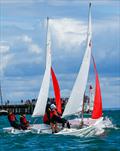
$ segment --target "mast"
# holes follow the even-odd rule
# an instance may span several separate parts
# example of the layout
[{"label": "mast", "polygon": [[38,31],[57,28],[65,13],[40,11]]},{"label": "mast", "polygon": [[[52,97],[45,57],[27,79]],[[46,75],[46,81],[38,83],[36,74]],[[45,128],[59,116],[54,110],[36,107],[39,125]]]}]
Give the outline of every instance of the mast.
[{"label": "mast", "polygon": [[[89,46],[90,48],[91,46],[91,38],[89,41],[89,35],[93,34],[90,32],[92,32],[91,29],[91,3],[89,3],[89,10],[88,17],[89,15],[88,20],[88,29],[87,38],[87,42]],[[82,108],[82,112],[81,112],[82,114],[81,117],[82,115],[81,120],[83,123],[84,115],[84,104],[85,98],[85,94],[84,92],[83,103]]]},{"label": "mast", "polygon": [[91,32],[91,14],[90,10],[91,6],[91,2],[89,5],[89,19],[88,28],[87,43],[85,53],[83,58],[82,63],[80,68],[75,82],[72,89],[68,102],[66,105],[65,109],[63,113],[62,117],[69,115],[75,114],[76,113],[80,113],[78,112],[82,111],[83,104],[83,100],[86,87],[88,78],[89,70],[90,66],[91,52],[91,35],[92,37]]},{"label": "mast", "polygon": [[0,94],[1,104],[2,110],[3,108],[3,101],[2,94],[1,81],[0,82]]},{"label": "mast", "polygon": [[38,97],[35,107],[33,112],[32,117],[43,116],[45,112],[47,102],[49,90],[50,82],[51,65],[51,38],[49,28],[49,19],[47,16],[47,35],[46,50],[46,64],[45,71],[42,82],[40,91]]},{"label": "mast", "polygon": [[3,110],[3,103],[2,90],[2,52],[1,50],[0,57],[0,62],[1,66],[0,71],[0,96],[1,106]]},{"label": "mast", "polygon": [[84,107],[85,97],[85,93],[84,95],[82,108],[82,112],[80,113],[82,113],[81,118],[82,123],[83,122],[84,114]]},{"label": "mast", "polygon": [[[50,39],[49,40],[48,32],[49,28],[48,30],[49,26],[49,17],[47,17],[47,21],[46,32],[46,48],[45,46],[46,53],[46,57],[47,55],[47,51]],[[46,65],[47,63],[47,57],[46,58]]]}]

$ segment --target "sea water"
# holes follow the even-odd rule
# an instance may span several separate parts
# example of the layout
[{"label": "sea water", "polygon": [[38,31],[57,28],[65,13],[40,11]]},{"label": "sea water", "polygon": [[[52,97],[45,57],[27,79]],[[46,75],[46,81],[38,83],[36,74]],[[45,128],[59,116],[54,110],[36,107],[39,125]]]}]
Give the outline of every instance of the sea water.
[{"label": "sea water", "polygon": [[[9,122],[8,124],[7,116],[0,116],[0,151],[81,151],[105,151],[103,150],[110,151],[115,151],[120,150],[120,110],[107,110],[109,111],[104,111],[104,116],[105,116],[109,117],[112,122],[114,126],[113,128],[106,129],[104,134],[103,134],[99,136],[94,136],[85,138],[85,137],[67,136],[48,134],[31,134],[33,133],[20,134],[14,135],[16,134],[10,134],[3,132],[3,128],[5,127],[9,127]],[[26,117],[31,120],[31,117],[29,116]],[[20,117],[18,116],[17,116],[18,118]]]}]

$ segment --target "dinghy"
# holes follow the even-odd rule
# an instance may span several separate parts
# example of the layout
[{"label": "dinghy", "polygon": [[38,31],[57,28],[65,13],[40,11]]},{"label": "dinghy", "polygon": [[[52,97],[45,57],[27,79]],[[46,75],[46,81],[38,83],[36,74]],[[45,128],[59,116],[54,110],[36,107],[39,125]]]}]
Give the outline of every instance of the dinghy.
[{"label": "dinghy", "polygon": [[2,94],[2,90],[1,86],[2,88],[1,84],[2,86],[1,82],[1,78],[0,80],[0,97],[1,103],[0,116],[5,115],[9,114],[8,113],[8,111],[3,109],[3,102]]},{"label": "dinghy", "polygon": [[[37,117],[44,116],[47,103],[48,95],[49,91],[50,79],[51,71],[52,73],[54,72],[52,68],[51,70],[51,39],[50,35],[49,22],[49,18],[47,18],[47,40],[46,47],[47,45],[46,50],[46,66],[44,75],[40,90],[37,101],[33,112],[32,117]],[[52,133],[51,126],[46,124],[33,124],[31,128],[31,132],[36,133]],[[52,75],[55,76],[55,75],[56,74]]]},{"label": "dinghy", "polygon": [[16,134],[27,133],[31,131],[31,124],[26,130],[20,129],[22,128],[18,129],[13,127],[7,127],[3,128],[3,132],[11,134]]},{"label": "dinghy", "polygon": [[[61,114],[62,114],[61,100],[59,84],[54,71],[52,67],[51,66],[51,39],[49,25],[49,18],[47,18],[47,42],[46,46],[47,44],[46,51],[46,66],[44,75],[43,80],[41,86],[41,87],[37,101],[33,112],[32,117],[37,117],[44,116],[46,108],[48,97],[50,81],[50,76],[52,76],[52,80],[53,86],[55,97],[57,111]],[[31,128],[31,132],[36,133],[47,133],[51,134],[52,132],[51,126],[46,124],[33,124]]]},{"label": "dinghy", "polygon": [[5,115],[9,114],[8,113],[8,111],[3,109],[1,109],[0,112],[0,116]]},{"label": "dinghy", "polygon": [[[47,103],[49,89],[50,81],[50,74],[52,77],[53,86],[56,100],[56,106],[59,113],[61,114],[62,110],[61,109],[60,90],[58,82],[56,76],[52,67],[51,66],[51,42],[49,26],[49,18],[47,18],[47,33],[46,56],[46,66],[44,75],[41,87],[37,101],[33,112],[32,117],[39,117],[44,115]],[[52,132],[51,126],[46,124],[31,124],[29,130],[21,130],[15,129],[11,127],[3,128],[4,132],[12,133],[13,134],[26,133],[32,131],[32,133],[47,133],[51,134]]]},{"label": "dinghy", "polygon": [[[97,70],[94,58],[91,51],[92,49],[92,39],[91,20],[91,2],[89,5],[89,14],[88,25],[87,44],[86,50],[84,55],[82,63],[77,77],[71,93],[70,97],[63,113],[62,117],[68,116],[76,114],[80,115],[81,113],[82,117],[81,118],[77,118],[72,120],[69,120],[70,123],[72,128],[79,128],[81,123],[83,124],[83,125],[82,129],[76,131],[78,131],[78,133],[82,131],[87,131],[85,130],[90,128],[90,129],[94,127],[95,129],[94,134],[97,135],[104,132],[104,129],[102,128],[109,128],[112,124],[110,120],[109,121],[105,119],[104,120],[102,109],[102,102],[101,91],[98,73]],[[84,113],[84,97],[85,91],[87,84],[88,77],[90,65],[90,61],[91,57],[93,62],[94,67],[95,79],[95,91],[93,107],[91,118],[85,118],[83,117]],[[72,134],[76,133],[74,129],[74,133],[73,131]],[[62,132],[58,132],[61,134]],[[68,131],[67,134],[69,133]],[[63,132],[64,133],[64,130]],[[66,135],[66,132],[65,133]]]},{"label": "dinghy", "polygon": [[76,114],[80,115],[81,113],[82,117],[81,118],[77,118],[72,120],[69,120],[70,124],[71,124],[72,130],[67,129],[67,131],[65,130],[63,130],[56,134],[70,135],[74,135],[78,136],[82,135],[87,136],[92,134],[93,135],[97,134],[98,128],[103,134],[102,126],[101,126],[103,122],[102,111],[102,102],[100,86],[99,79],[97,71],[95,62],[93,57],[92,56],[93,61],[95,74],[96,82],[95,92],[94,103],[94,107],[92,113],[92,117],[90,118],[85,118],[83,117],[84,113],[84,100],[83,102],[86,86],[87,86],[88,74],[89,74],[90,62],[92,54],[91,52],[92,46],[91,42],[92,38],[91,19],[91,2],[89,5],[89,13],[88,24],[87,43],[86,49],[81,66],[75,82],[73,86],[73,88],[67,104],[63,113],[62,117],[68,116]]}]

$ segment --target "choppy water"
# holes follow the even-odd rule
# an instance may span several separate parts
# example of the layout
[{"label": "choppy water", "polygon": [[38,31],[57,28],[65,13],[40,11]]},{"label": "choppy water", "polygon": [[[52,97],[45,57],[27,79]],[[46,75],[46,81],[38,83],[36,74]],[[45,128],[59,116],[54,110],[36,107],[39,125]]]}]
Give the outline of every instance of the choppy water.
[{"label": "choppy water", "polygon": [[[77,151],[81,150],[86,151],[100,151],[98,150],[105,151],[103,150],[110,151],[115,151],[120,150],[120,110],[116,110],[118,111],[106,111],[104,112],[104,116],[108,116],[112,121],[112,122],[116,128],[108,129],[106,130],[104,135],[100,136],[93,137],[83,138],[72,136],[65,136],[47,135],[41,134],[43,135],[37,134],[31,134],[31,133],[15,135],[11,134],[4,133],[2,129],[4,127],[8,127],[9,125],[8,121],[6,116],[0,117],[0,150],[3,151],[34,151]],[[30,116],[27,117],[30,118]]]}]

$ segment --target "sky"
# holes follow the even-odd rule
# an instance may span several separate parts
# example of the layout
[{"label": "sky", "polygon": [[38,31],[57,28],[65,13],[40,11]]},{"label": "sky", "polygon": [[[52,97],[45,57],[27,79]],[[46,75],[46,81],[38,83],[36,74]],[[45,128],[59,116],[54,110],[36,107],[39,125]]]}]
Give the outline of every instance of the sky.
[{"label": "sky", "polygon": [[[50,19],[50,24],[49,24],[52,37],[52,65],[53,67],[60,85],[61,93],[61,97],[69,97],[78,72],[80,67],[85,50],[86,44],[86,37],[88,21],[88,12],[89,0],[37,0],[0,0],[0,71],[0,77],[2,85],[2,92],[4,101],[8,100],[12,103],[20,103],[21,99],[25,100],[28,99],[37,98],[40,90],[41,84],[45,69],[46,41],[46,21],[47,15]],[[116,0],[112,1],[92,0],[92,52],[95,58],[96,63],[100,79],[103,103],[103,108],[120,108],[120,2]],[[94,75],[92,61],[91,64],[88,85],[90,84],[94,85]],[[51,83],[50,88],[49,96],[54,97],[52,85]]]}]

